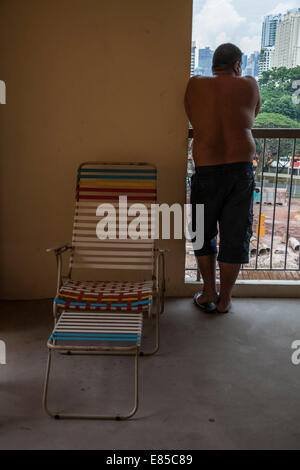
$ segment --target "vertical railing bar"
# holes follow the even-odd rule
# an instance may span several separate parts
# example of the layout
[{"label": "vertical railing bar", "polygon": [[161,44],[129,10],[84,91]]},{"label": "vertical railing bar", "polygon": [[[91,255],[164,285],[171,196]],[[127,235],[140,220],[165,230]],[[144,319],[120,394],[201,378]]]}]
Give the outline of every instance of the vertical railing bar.
[{"label": "vertical railing bar", "polygon": [[271,244],[270,259],[270,268],[274,267],[273,266],[273,251],[274,239],[275,223],[276,211],[277,191],[278,182],[279,164],[279,160],[280,150],[281,138],[278,139],[277,159],[276,173],[275,184],[274,203],[273,215],[272,228]]},{"label": "vertical railing bar", "polygon": [[[197,273],[196,282],[200,282],[201,278],[201,274],[198,265],[197,268],[192,268],[192,270],[197,270]],[[191,191],[191,179],[188,175],[187,181],[186,179],[187,183],[187,190],[190,189]]]},{"label": "vertical railing bar", "polygon": [[258,228],[257,243],[256,260],[255,267],[256,271],[258,267],[258,256],[259,250],[260,236],[261,220],[262,206],[263,196],[264,180],[264,176],[265,158],[266,142],[266,138],[264,138],[263,153],[262,171],[260,195],[260,204],[259,213]]},{"label": "vertical railing bar", "polygon": [[285,259],[284,268],[286,271],[287,263],[288,244],[289,238],[290,219],[291,207],[291,203],[293,186],[293,182],[294,164],[296,149],[296,138],[294,138],[293,152],[291,166],[290,188],[289,194],[288,211],[287,225],[285,251]]}]

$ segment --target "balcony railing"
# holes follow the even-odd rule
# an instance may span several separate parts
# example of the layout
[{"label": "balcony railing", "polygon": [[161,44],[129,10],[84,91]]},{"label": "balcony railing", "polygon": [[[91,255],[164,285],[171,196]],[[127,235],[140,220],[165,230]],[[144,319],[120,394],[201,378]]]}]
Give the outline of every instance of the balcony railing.
[{"label": "balcony railing", "polygon": [[[256,188],[253,196],[254,200],[254,214],[253,235],[250,248],[250,263],[242,267],[240,279],[249,280],[253,279],[274,280],[300,280],[300,129],[265,129],[257,128],[252,131],[257,147],[257,153],[254,162]],[[192,251],[191,244],[187,244],[186,267],[186,282],[201,280]],[[187,189],[188,195],[190,187],[190,178],[194,168],[188,166]],[[193,130],[189,129],[189,139],[193,139]]]}]

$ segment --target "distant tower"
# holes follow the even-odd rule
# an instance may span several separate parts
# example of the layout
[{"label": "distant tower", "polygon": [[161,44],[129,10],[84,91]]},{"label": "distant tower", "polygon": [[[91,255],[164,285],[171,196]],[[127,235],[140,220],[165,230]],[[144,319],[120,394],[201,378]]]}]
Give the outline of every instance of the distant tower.
[{"label": "distant tower", "polygon": [[282,14],[278,14],[276,15],[267,15],[264,19],[262,28],[261,51],[259,61],[259,76],[262,76],[262,72],[272,69],[272,60],[275,50],[275,46],[277,33],[279,25],[282,23]]},{"label": "distant tower", "polygon": [[282,67],[292,68],[300,65],[300,8],[298,9],[289,10],[283,17],[283,21],[278,25],[276,37],[275,50],[272,59],[272,67]]},{"label": "distant tower", "polygon": [[244,71],[247,65],[248,58],[246,54],[243,53],[242,60],[242,70]]},{"label": "distant tower", "polygon": [[275,46],[277,29],[277,25],[282,22],[282,16],[283,15],[280,14],[276,15],[267,15],[264,19],[264,21],[262,26],[262,30],[261,49],[263,49],[266,47],[270,47]]},{"label": "distant tower", "polygon": [[266,47],[261,51],[259,65],[259,74],[260,78],[262,76],[262,72],[265,71],[269,70],[273,67],[271,67],[272,62],[272,58],[274,54],[275,48],[276,47],[272,46],[270,47]]},{"label": "distant tower", "polygon": [[194,41],[192,42],[191,55],[191,69],[190,73],[192,77],[193,76],[195,75],[195,71],[196,63],[195,64],[196,58],[196,42]]},{"label": "distant tower", "polygon": [[201,49],[199,49],[198,54],[198,68],[202,70],[203,70],[203,75],[208,76],[212,76],[212,62],[214,51],[212,50],[208,47]]},{"label": "distant tower", "polygon": [[259,73],[259,62],[260,56],[261,54],[257,51],[253,53],[248,58],[247,65],[245,69],[245,75],[250,75],[254,77],[258,77]]}]

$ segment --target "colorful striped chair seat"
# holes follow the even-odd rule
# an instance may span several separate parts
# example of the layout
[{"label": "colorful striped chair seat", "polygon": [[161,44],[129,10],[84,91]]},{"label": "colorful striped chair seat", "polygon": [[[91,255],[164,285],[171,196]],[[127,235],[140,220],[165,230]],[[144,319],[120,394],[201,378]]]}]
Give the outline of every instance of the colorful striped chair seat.
[{"label": "colorful striped chair seat", "polygon": [[60,289],[59,294],[55,297],[54,301],[57,305],[66,309],[86,310],[117,311],[139,311],[148,310],[152,300],[153,281],[133,282],[127,281],[123,282],[103,281],[85,281],[69,280],[64,283]]}]

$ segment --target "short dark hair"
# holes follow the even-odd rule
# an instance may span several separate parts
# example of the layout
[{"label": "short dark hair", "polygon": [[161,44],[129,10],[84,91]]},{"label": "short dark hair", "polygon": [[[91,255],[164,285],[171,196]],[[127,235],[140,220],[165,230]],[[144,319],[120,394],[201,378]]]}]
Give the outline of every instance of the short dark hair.
[{"label": "short dark hair", "polygon": [[232,67],[236,61],[242,62],[242,56],[243,56],[242,52],[238,47],[233,44],[229,43],[225,43],[220,45],[215,51],[213,57],[213,64],[212,66],[213,70],[222,69],[226,69]]}]

